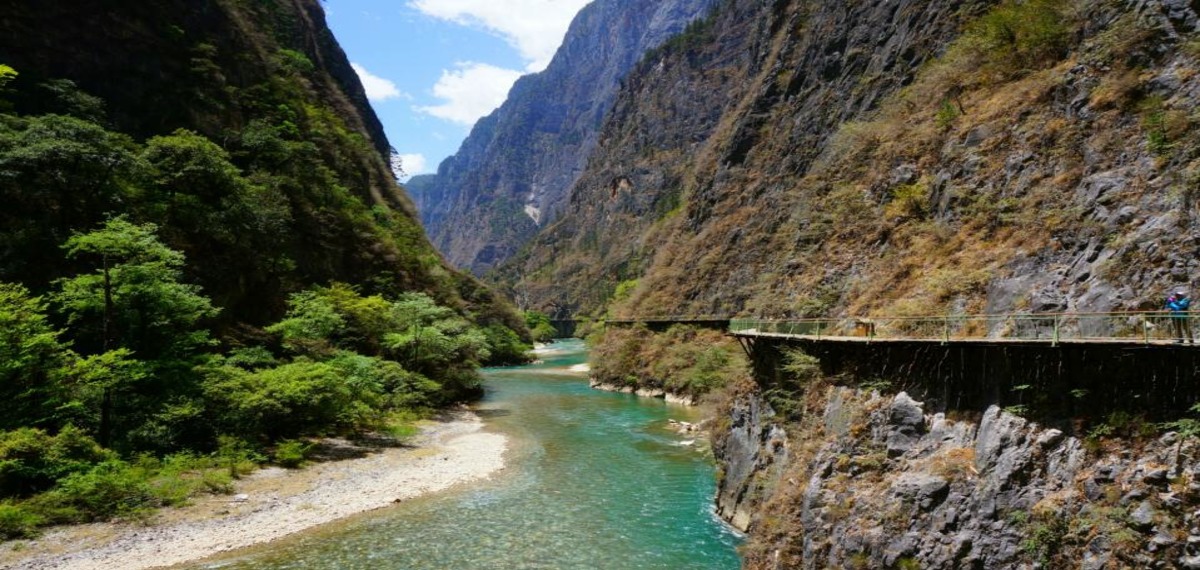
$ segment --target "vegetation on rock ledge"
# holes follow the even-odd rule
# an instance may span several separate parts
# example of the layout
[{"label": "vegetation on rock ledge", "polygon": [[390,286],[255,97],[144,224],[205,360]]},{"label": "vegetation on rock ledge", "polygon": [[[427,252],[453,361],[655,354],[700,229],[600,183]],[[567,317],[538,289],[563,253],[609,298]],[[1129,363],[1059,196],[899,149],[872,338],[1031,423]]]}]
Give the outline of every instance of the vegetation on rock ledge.
[{"label": "vegetation on rock ledge", "polygon": [[592,379],[600,383],[632,388],[660,389],[670,393],[697,399],[748,375],[748,364],[742,351],[735,341],[720,332],[686,325],[675,325],[663,333],[655,333],[642,326],[627,328],[608,327],[594,334],[588,339],[593,348],[590,355]]}]

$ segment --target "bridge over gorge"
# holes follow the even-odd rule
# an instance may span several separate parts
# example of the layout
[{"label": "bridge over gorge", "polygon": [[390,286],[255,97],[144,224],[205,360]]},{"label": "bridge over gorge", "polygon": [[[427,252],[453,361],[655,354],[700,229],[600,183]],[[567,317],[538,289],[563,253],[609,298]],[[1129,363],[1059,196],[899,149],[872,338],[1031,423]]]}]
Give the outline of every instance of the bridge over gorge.
[{"label": "bridge over gorge", "polygon": [[1164,312],[1072,313],[1034,313],[908,317],[830,318],[780,320],[707,316],[685,316],[609,319],[604,326],[643,326],[660,332],[678,323],[722,329],[738,340],[750,358],[756,379],[765,386],[785,386],[788,381],[780,369],[790,348],[799,348],[820,360],[824,373],[861,382],[886,383],[895,389],[906,390],[935,410],[981,410],[992,404],[1019,407],[1034,417],[1061,418],[1131,413],[1151,418],[1177,418],[1200,399],[1200,349],[1177,340],[1178,325],[1196,331],[1200,314],[1178,319]]}]

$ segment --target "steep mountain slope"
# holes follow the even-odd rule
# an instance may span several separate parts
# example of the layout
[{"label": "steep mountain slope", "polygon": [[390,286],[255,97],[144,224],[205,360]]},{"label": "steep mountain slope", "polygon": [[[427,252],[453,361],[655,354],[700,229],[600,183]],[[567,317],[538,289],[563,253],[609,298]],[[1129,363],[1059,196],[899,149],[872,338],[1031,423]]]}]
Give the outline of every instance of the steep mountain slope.
[{"label": "steep mountain slope", "polygon": [[[1159,308],[1165,288],[1195,285],[1200,227],[1196,221],[1196,189],[1200,180],[1200,142],[1195,133],[1200,86],[1200,5],[1181,1],[1002,0],[959,3],[934,0],[835,3],[798,0],[765,3],[731,0],[722,4],[704,31],[646,58],[626,80],[564,215],[497,272],[517,296],[548,310],[621,316],[752,314],[767,316],[926,315],[1020,311],[1096,311]],[[892,392],[901,384],[879,373],[854,379],[858,392],[824,385],[816,358],[784,351],[772,382],[766,373],[715,392],[714,445],[719,464],[718,512],[750,533],[743,550],[746,568],[847,568],[1200,567],[1195,534],[1195,418],[1151,426],[1135,411],[1098,418],[1073,417],[1053,430],[1017,417],[1025,406],[937,409]],[[697,352],[704,346],[670,346],[687,329],[677,328],[655,338],[645,330],[608,327],[596,354],[610,357],[622,383],[654,381],[643,372],[658,354]],[[921,374],[940,390],[947,380],[940,370]],[[1153,440],[1157,429],[1180,431]]]},{"label": "steep mountain slope", "polygon": [[480,274],[512,255],[542,226],[560,216],[569,188],[586,166],[586,160],[596,142],[597,131],[612,102],[620,80],[645,52],[676,34],[713,4],[713,0],[624,1],[598,0],[583,9],[572,24],[556,56],[545,71],[522,78],[514,85],[504,106],[478,122],[456,155],[444,160],[435,176],[415,177],[406,187],[417,203],[423,222],[434,242],[453,264]]},{"label": "steep mountain slope", "polygon": [[[389,144],[346,57],[325,24],[323,11],[317,0],[275,0],[264,2],[170,0],[163,2],[86,2],[22,3],[8,8],[0,22],[0,61],[20,73],[3,96],[21,116],[69,115],[75,119],[51,119],[48,131],[11,122],[10,131],[30,144],[30,156],[5,155],[0,185],[9,209],[0,215],[0,279],[21,282],[39,291],[71,269],[58,247],[71,233],[92,229],[109,216],[121,214],[160,225],[167,243],[188,255],[188,272],[223,309],[222,322],[260,325],[282,316],[287,293],[311,284],[344,281],[382,292],[422,290],[449,304],[521,326],[518,319],[475,281],[447,268],[422,233],[411,202],[394,181],[388,167]],[[108,158],[94,156],[100,146],[72,148],[70,142],[85,143],[80,132],[107,142]],[[123,141],[149,141],[145,152]]]},{"label": "steep mountain slope", "polygon": [[1193,214],[1198,142],[1192,133],[1198,89],[1195,10],[1184,2],[1062,2],[951,3],[934,1],[835,4],[798,1],[769,3],[725,2],[707,31],[643,61],[625,83],[564,215],[500,272],[515,294],[545,308],[572,307],[587,311],[613,305],[629,315],[754,313],[775,316],[849,313],[940,314],[948,311],[1091,310],[1156,306],[1163,288],[1194,280],[1197,227]]}]

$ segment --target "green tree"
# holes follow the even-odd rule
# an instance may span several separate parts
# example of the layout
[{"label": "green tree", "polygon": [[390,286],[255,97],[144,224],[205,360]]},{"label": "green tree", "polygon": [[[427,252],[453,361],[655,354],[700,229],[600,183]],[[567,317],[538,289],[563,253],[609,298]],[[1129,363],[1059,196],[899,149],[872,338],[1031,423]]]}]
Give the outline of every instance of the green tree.
[{"label": "green tree", "polygon": [[525,323],[530,330],[534,340],[541,343],[545,343],[554,339],[557,333],[550,321],[549,316],[538,311],[529,310],[524,312]]},{"label": "green tree", "polygon": [[[112,421],[114,402],[125,402],[135,398],[134,392],[149,376],[147,364],[134,358],[130,349],[119,348],[75,360],[62,371],[62,394],[54,402],[54,414],[58,424],[74,424],[100,436],[101,443],[111,444]],[[149,410],[142,410],[138,413],[145,413]]]},{"label": "green tree", "polygon": [[4,64],[0,64],[0,88],[6,86],[7,84],[18,76],[18,72],[10,66]]},{"label": "green tree", "polygon": [[530,358],[527,352],[533,347],[521,339],[517,332],[499,323],[495,323],[482,327],[481,331],[486,339],[489,357],[485,362],[492,365],[514,365],[529,362]]},{"label": "green tree", "polygon": [[201,320],[216,315],[217,311],[196,286],[181,282],[184,255],[161,244],[155,235],[156,227],[152,224],[137,225],[117,217],[106,223],[101,229],[71,237],[63,246],[70,258],[85,258],[96,263],[96,271],[58,281],[60,289],[55,299],[81,339],[90,341],[89,348],[106,351],[119,347],[131,348],[141,359],[156,360],[173,356],[183,358],[209,343],[208,331],[199,327]]},{"label": "green tree", "polygon": [[215,204],[223,197],[242,192],[246,182],[237,167],[230,163],[228,154],[220,147],[205,137],[187,130],[179,129],[170,135],[154,137],[148,140],[142,156],[151,167],[152,183],[168,197],[183,195],[193,196],[200,200]]},{"label": "green tree", "polygon": [[[135,210],[142,219],[163,220],[162,235],[165,241],[186,252],[189,258],[206,260],[204,264],[190,269],[221,302],[239,315],[264,315],[269,312],[261,301],[263,297],[278,294],[280,277],[293,267],[284,253],[290,234],[291,210],[287,199],[279,187],[270,180],[254,180],[244,176],[224,149],[200,134],[180,129],[169,135],[150,138],[140,157],[147,167],[143,194]],[[226,277],[231,274],[239,275],[238,284],[230,283]]]},{"label": "green tree", "polygon": [[7,122],[8,127],[0,127],[0,201],[5,205],[0,211],[0,274],[10,281],[21,282],[37,289],[63,274],[59,246],[75,231],[99,223],[132,195],[131,182],[137,161],[132,151],[134,146],[129,137],[109,132],[94,123],[73,117],[49,115]]},{"label": "green tree", "polygon": [[12,104],[2,97],[8,93],[6,86],[18,76],[18,72],[13,68],[4,64],[0,64],[0,111],[8,111]]},{"label": "green tree", "polygon": [[431,298],[421,293],[407,293],[392,305],[392,310],[403,329],[386,335],[385,341],[394,359],[407,369],[420,373],[428,377],[442,379],[445,385],[464,395],[476,391],[480,382],[476,368],[490,356],[487,339],[481,331],[451,309],[439,305]]},{"label": "green tree", "polygon": [[332,354],[336,342],[341,336],[346,327],[345,320],[338,310],[333,300],[320,289],[312,289],[293,294],[288,300],[289,310],[285,319],[268,327],[266,331],[280,336],[286,348],[295,353],[317,358]]},{"label": "green tree", "polygon": [[[158,242],[153,225],[135,225],[121,218],[108,221],[100,230],[73,236],[63,246],[70,258],[84,258],[96,264],[96,271],[61,280],[53,299],[72,326],[78,349],[85,355],[99,355],[98,369],[83,375],[85,384],[100,386],[101,396],[97,433],[101,444],[111,444],[116,413],[123,409],[132,415],[122,426],[122,434],[133,431],[140,421],[154,414],[166,401],[188,392],[194,385],[194,367],[202,350],[211,344],[208,331],[201,326],[202,320],[215,316],[217,311],[197,287],[180,282],[184,256]],[[145,364],[145,374],[130,374],[132,355]],[[123,392],[131,399],[122,406],[114,403],[113,398]]]},{"label": "green tree", "polygon": [[12,429],[23,426],[46,426],[52,413],[51,403],[56,397],[57,382],[62,368],[71,359],[71,354],[59,337],[60,333],[51,327],[45,314],[46,307],[39,297],[34,297],[21,285],[0,283],[0,429]]}]

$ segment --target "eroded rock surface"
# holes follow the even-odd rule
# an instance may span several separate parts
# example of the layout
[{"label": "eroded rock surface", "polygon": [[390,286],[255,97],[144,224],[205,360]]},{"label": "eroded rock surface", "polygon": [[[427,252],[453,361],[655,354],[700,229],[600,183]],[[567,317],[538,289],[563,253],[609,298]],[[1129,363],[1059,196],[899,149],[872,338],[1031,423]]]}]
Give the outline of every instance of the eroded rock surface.
[{"label": "eroded rock surface", "polygon": [[1196,567],[1200,548],[1200,444],[1172,433],[1140,443],[1082,439],[1029,421],[993,406],[979,416],[931,414],[905,393],[887,396],[840,387],[828,388],[822,417],[809,417],[784,429],[753,395],[745,395],[731,407],[732,429],[715,448],[724,470],[718,497],[718,513],[750,532],[747,568],[882,568],[911,563],[921,568],[1099,568],[1122,567],[1153,568]]}]

